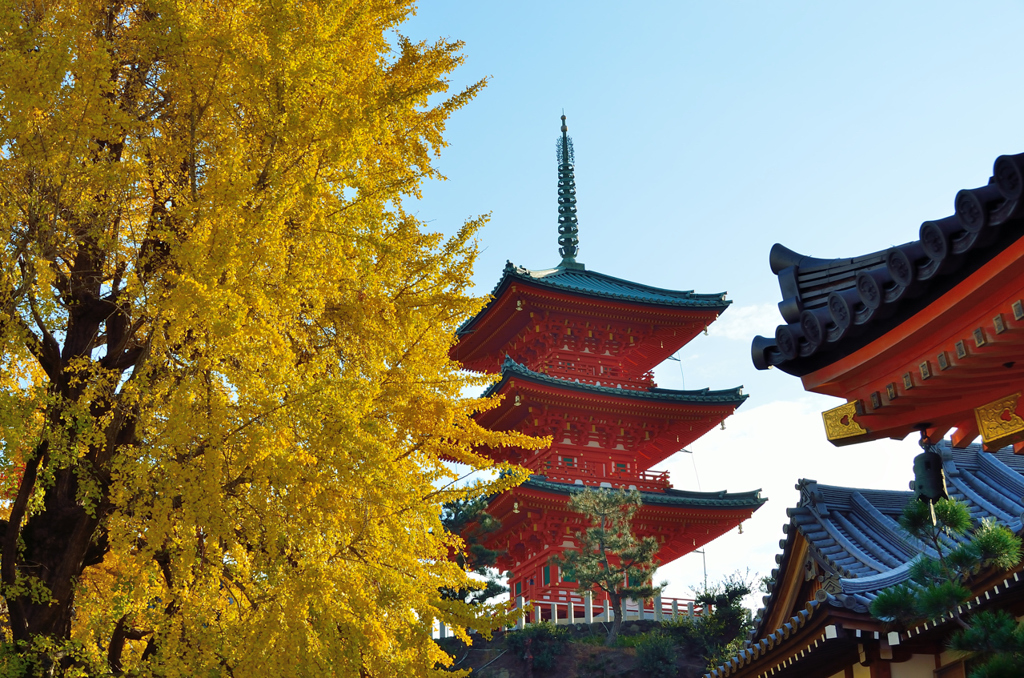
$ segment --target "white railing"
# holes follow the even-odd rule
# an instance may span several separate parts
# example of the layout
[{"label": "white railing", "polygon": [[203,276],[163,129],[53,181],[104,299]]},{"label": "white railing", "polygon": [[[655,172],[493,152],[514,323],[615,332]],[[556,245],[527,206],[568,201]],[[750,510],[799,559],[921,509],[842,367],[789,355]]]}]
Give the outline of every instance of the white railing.
[{"label": "white railing", "polygon": [[[563,624],[606,622],[613,622],[613,614],[609,600],[594,601],[591,593],[587,592],[578,596],[569,595],[568,599],[556,600],[549,599],[525,601],[522,596],[517,597],[514,609],[521,610],[515,627],[520,629],[539,620]],[[652,599],[637,601],[623,598],[621,613],[624,621],[639,620],[665,621],[678,619],[682,616],[694,617],[704,615],[706,608],[698,606],[692,599],[672,598],[657,596]]]},{"label": "white railing", "polygon": [[[592,594],[588,592],[578,596],[571,596],[562,600],[535,600],[525,601],[522,595],[516,598],[514,609],[518,609],[520,613],[515,628],[521,629],[540,620],[550,623],[565,624],[612,622],[614,617],[609,600],[593,602]],[[648,620],[653,621],[666,621],[698,617],[711,612],[710,606],[698,606],[693,599],[674,598],[657,596],[648,600],[622,599],[622,617],[624,621]],[[433,630],[433,638],[441,639],[454,635],[439,621]]]}]

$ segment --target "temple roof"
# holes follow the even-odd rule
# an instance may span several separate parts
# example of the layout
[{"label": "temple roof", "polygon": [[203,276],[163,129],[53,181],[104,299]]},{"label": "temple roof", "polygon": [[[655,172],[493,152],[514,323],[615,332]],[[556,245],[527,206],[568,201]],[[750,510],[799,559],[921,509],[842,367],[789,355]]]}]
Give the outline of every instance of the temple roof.
[{"label": "temple roof", "polygon": [[962,190],[955,196],[953,216],[921,224],[918,239],[895,247],[855,257],[824,260],[801,255],[776,243],[769,256],[771,270],[778,278],[783,300],[778,304],[785,324],[778,326],[774,338],[756,337],[752,345],[752,359],[758,370],[774,366],[800,377],[841,359],[893,329],[948,292],[1024,234],[1024,154],[998,157],[988,186]]},{"label": "temple roof", "polygon": [[488,397],[498,392],[508,380],[515,378],[585,393],[652,401],[718,405],[726,405],[731,404],[737,407],[750,397],[742,392],[742,386],[733,389],[719,390],[702,389],[696,390],[678,390],[655,388],[644,390],[598,386],[546,375],[530,370],[507,356],[502,366],[502,378],[496,383],[487,388],[482,397]]},{"label": "temple roof", "polygon": [[[793,568],[803,568],[803,564],[793,562],[795,537],[799,535],[807,542],[808,552],[821,565],[823,578],[832,582],[823,589],[827,595],[821,602],[864,613],[880,590],[909,579],[909,562],[920,552],[936,555],[931,547],[907,535],[897,523],[904,507],[914,497],[911,492],[863,489],[823,485],[811,480],[800,480],[797,486],[801,494],[800,504],[787,510],[791,522],[783,527],[787,535],[782,554],[776,558],[780,566],[771,574],[775,582],[759,615],[754,637],[759,638],[775,630],[762,627],[772,614],[784,573],[791,573]],[[1024,459],[1007,448],[996,453],[985,453],[979,445],[957,450],[947,440],[936,446],[942,457],[949,496],[966,503],[976,524],[984,519],[994,519],[1017,533],[1021,532],[1024,501]],[[796,611],[782,611],[787,619]],[[797,601],[797,608],[803,607],[805,601]]]},{"label": "temple roof", "polygon": [[[775,558],[780,566],[772,572],[773,586],[741,651],[707,674],[704,678],[727,678],[734,675],[763,676],[767,668],[781,669],[778,675],[831,675],[836,669],[835,657],[849,656],[848,664],[864,660],[864,650],[878,658],[880,636],[890,647],[928,634],[940,649],[945,643],[942,626],[957,628],[948,617],[930,620],[915,627],[896,631],[871,617],[868,607],[880,590],[909,579],[909,563],[917,553],[931,551],[928,546],[912,539],[896,523],[906,502],[913,500],[910,492],[863,489],[823,485],[811,480],[799,481],[800,503],[787,511],[791,520],[784,528],[783,553]],[[957,450],[946,440],[937,446],[943,460],[949,495],[966,503],[975,521],[993,517],[1018,533],[1022,532],[1021,512],[1024,508],[1024,457],[1012,454],[1009,447],[996,453],[984,453],[979,445]],[[1019,567],[1015,572],[982,573],[971,585],[977,597],[964,603],[964,609],[1003,609],[1012,600],[1019,606],[1022,577]]]},{"label": "temple roof", "polygon": [[657,288],[617,278],[583,268],[581,264],[576,268],[560,267],[535,271],[507,262],[501,278],[491,293],[492,300],[472,318],[466,321],[456,332],[460,336],[470,332],[502,295],[509,286],[518,282],[530,284],[555,291],[597,299],[687,309],[708,310],[721,313],[732,303],[724,293],[708,294],[698,294],[691,290],[680,291]]},{"label": "temple roof", "polygon": [[[712,492],[698,492],[677,490],[669,488],[662,492],[639,492],[644,505],[653,506],[665,506],[724,509],[756,509],[766,502],[767,498],[761,497],[760,490],[738,493],[732,493],[724,491]],[[584,485],[548,481],[544,475],[533,475],[519,487],[568,495],[580,492],[584,489]]]}]

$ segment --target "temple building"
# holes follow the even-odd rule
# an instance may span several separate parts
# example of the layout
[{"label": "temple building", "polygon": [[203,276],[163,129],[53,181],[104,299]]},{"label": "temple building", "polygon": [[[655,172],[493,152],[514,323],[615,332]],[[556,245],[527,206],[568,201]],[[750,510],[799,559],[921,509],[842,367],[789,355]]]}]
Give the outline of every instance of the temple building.
[{"label": "temple building", "polygon": [[[936,557],[934,550],[904,533],[897,521],[913,493],[829,486],[810,480],[799,480],[800,503],[789,510],[776,569],[771,572],[772,586],[743,650],[704,678],[965,678],[971,660],[946,649],[946,640],[960,626],[949,616],[923,621],[905,630],[888,627],[871,616],[868,607],[880,590],[908,581],[910,561],[921,552]],[[984,452],[979,444],[960,449],[945,441],[938,444],[949,495],[967,504],[975,521],[994,519],[1020,534],[1024,507],[1024,458],[1008,448],[996,453]],[[1024,574],[1020,566],[1010,571],[985,570],[969,582],[973,598],[965,604],[965,614],[987,609],[1004,609],[1019,617],[1024,614]]]},{"label": "temple building", "polygon": [[[915,462],[933,457],[939,466],[915,465],[915,475],[931,468],[939,472],[939,492],[967,503],[976,522],[990,517],[1020,535],[1024,503],[1024,301],[1024,154],[998,157],[987,186],[959,191],[954,200],[954,215],[921,224],[917,240],[868,255],[826,260],[803,256],[777,244],[768,258],[780,285],[782,319],[773,338],[755,337],[751,349],[757,369],[777,368],[801,379],[806,390],[835,396],[847,402],[822,414],[827,437],[835,446],[917,434],[925,451]],[[945,650],[950,635],[960,627],[948,616],[921,620],[911,628],[887,627],[870,615],[869,604],[881,590],[909,580],[909,564],[919,553],[936,556],[932,548],[905,535],[896,520],[915,493],[833,487],[802,480],[800,505],[792,510],[770,596],[745,649],[707,676],[711,678],[965,678],[969,661]],[[1020,565],[1009,571],[986,568],[966,582],[974,597],[959,609],[963,615],[994,608],[1024,616],[1024,576]],[[911,486],[921,491],[919,476]]]},{"label": "temple building", "polygon": [[803,256],[777,244],[768,257],[781,289],[780,311],[784,321],[773,338],[755,337],[752,347],[753,362],[758,369],[774,367],[801,378],[805,389],[842,398],[847,403],[823,414],[828,439],[838,446],[886,437],[900,439],[917,430],[933,444],[950,433],[954,446],[965,447],[980,436],[985,449],[994,450],[1013,443],[1019,453],[1024,445],[1024,402],[1020,401],[1024,372],[1024,194],[1024,154],[999,156],[987,186],[959,191],[954,200],[954,215],[921,224],[918,239],[886,250],[849,258],[825,260]]},{"label": "temple building", "polygon": [[633,520],[636,534],[659,539],[658,563],[663,565],[698,548],[748,519],[765,501],[759,493],[693,492],[672,489],[667,473],[651,469],[725,420],[747,399],[740,388],[721,390],[668,390],[655,387],[651,370],[707,328],[732,303],[723,295],[658,289],[589,270],[576,259],[579,250],[572,143],[563,117],[558,149],[558,227],[561,262],[552,269],[532,270],[508,263],[486,306],[460,328],[450,355],[468,370],[501,374],[486,394],[503,398],[500,406],[478,416],[486,428],[553,437],[551,448],[537,451],[482,449],[483,454],[531,469],[529,481],[492,499],[488,512],[502,523],[484,545],[501,552],[498,567],[509,572],[510,594],[528,601],[580,602],[576,589],[549,560],[574,546],[573,533],[582,529],[581,516],[568,510],[570,496],[584,487],[627,488],[639,491],[644,503]]}]

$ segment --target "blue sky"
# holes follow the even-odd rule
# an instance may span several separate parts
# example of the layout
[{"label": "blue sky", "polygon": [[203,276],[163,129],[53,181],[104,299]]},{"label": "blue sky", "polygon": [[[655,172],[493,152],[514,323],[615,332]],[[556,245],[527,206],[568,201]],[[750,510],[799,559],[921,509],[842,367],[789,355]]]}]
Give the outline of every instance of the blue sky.
[{"label": "blue sky", "polygon": [[[425,1],[402,32],[414,39],[452,38],[465,41],[466,62],[451,79],[455,89],[488,77],[488,88],[449,122],[446,149],[437,164],[448,180],[425,185],[423,199],[406,205],[433,229],[451,233],[467,218],[490,212],[473,281],[482,295],[494,285],[506,260],[535,269],[557,264],[555,142],[563,108],[575,144],[581,260],[591,269],[658,287],[728,293],[734,304],[714,326],[680,352],[681,363],[668,362],[655,372],[660,387],[744,387],[751,397],[722,431],[715,430],[666,464],[677,488],[740,491],[762,487],[770,500],[752,521],[706,547],[710,580],[741,568],[766,575],[773,567],[786,509],[798,500],[793,486],[801,476],[829,484],[906,489],[915,441],[872,443],[839,449],[826,442],[818,413],[840,402],[804,393],[798,380],[775,370],[757,373],[748,358],[751,337],[775,332],[779,291],[766,259],[774,242],[822,258],[854,256],[915,239],[920,222],[950,215],[956,191],[985,184],[997,155],[1024,152],[1024,65],[1019,48],[1024,21],[1024,2],[651,2],[634,4],[602,2],[507,2]],[[671,595],[685,596],[702,577],[700,555],[691,555],[662,570]]]}]

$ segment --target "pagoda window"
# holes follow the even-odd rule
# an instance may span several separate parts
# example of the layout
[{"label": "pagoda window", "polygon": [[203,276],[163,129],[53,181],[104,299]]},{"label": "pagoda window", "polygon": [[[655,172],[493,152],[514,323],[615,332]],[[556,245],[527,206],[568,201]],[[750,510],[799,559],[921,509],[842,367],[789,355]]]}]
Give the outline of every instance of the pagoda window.
[{"label": "pagoda window", "polygon": [[561,459],[563,463],[566,467],[571,468],[575,467],[575,458],[571,456],[563,456]]},{"label": "pagoda window", "polygon": [[551,582],[551,574],[549,565],[545,565],[543,568],[543,574],[542,581],[544,586],[549,586]]},{"label": "pagoda window", "polygon": [[517,581],[514,585],[515,596],[519,597],[522,593],[522,583],[521,581]]},{"label": "pagoda window", "polygon": [[615,463],[615,471],[619,473],[623,473],[628,471],[628,463]]}]

